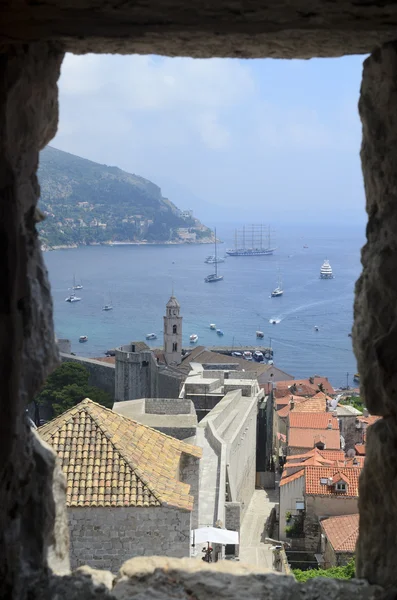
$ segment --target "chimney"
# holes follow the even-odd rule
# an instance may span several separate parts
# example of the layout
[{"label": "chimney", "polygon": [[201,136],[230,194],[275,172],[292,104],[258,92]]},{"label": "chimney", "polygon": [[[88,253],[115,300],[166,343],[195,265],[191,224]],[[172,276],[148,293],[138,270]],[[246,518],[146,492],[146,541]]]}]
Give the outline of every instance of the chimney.
[{"label": "chimney", "polygon": [[367,408],[364,408],[363,411],[363,415],[364,417],[368,417],[369,416],[369,412]]},{"label": "chimney", "polygon": [[328,421],[327,429],[332,429],[332,422],[330,418]]},{"label": "chimney", "polygon": [[290,404],[290,410],[293,410],[294,408],[294,400],[293,396],[291,396],[289,404]]}]

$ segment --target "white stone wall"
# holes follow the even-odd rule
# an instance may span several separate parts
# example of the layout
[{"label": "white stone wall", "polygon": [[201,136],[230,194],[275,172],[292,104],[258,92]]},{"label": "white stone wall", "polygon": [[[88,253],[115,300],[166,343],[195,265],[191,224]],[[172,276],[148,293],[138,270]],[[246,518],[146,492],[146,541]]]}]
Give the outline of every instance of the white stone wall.
[{"label": "white stone wall", "polygon": [[74,507],[68,509],[71,541],[71,565],[72,569],[85,564],[97,568],[110,570],[116,574],[122,563],[132,557],[139,556],[161,555],[180,558],[189,556],[190,550],[190,512],[166,507]]}]

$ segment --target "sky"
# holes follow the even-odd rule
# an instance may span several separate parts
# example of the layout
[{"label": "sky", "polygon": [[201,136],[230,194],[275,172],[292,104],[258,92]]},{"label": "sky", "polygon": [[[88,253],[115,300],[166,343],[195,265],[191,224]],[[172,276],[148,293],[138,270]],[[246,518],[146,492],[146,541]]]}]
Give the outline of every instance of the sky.
[{"label": "sky", "polygon": [[361,126],[357,110],[363,57],[345,57],[337,59],[287,60],[263,59],[259,60],[170,58],[153,56],[67,55],[63,64],[60,81],[60,118],[58,132],[51,145],[62,150],[148,178],[162,188],[162,192],[182,209],[193,209],[195,214],[209,224],[217,222],[310,223],[328,225],[365,224],[365,201],[359,155],[361,136]]}]

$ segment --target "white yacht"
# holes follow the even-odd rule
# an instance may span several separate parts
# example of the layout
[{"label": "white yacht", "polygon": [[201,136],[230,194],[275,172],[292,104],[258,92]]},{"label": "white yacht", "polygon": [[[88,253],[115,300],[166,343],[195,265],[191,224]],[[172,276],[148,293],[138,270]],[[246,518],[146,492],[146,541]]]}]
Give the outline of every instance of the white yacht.
[{"label": "white yacht", "polygon": [[157,335],[154,333],[150,333],[146,335],[146,339],[149,340],[153,340],[157,339]]},{"label": "white yacht", "polygon": [[283,295],[283,288],[280,275],[278,277],[278,282],[277,286],[271,293],[271,297],[279,297]]},{"label": "white yacht", "polygon": [[210,325],[210,329],[212,330],[216,330],[216,324],[212,323]]},{"label": "white yacht", "polygon": [[217,264],[224,263],[225,261],[225,259],[220,257],[216,257],[215,255],[211,255],[207,257],[204,262],[208,264]]},{"label": "white yacht", "polygon": [[72,292],[65,300],[66,302],[73,303],[81,301],[81,298],[76,296],[74,292]]},{"label": "white yacht", "polygon": [[333,278],[333,274],[331,266],[328,260],[326,258],[323,263],[320,270],[320,278],[323,279],[331,279]]},{"label": "white yacht", "polygon": [[258,331],[260,330],[256,331],[256,337],[262,339],[264,338],[264,332],[262,331]]},{"label": "white yacht", "polygon": [[198,340],[198,335],[196,334],[192,334],[189,339],[190,341],[190,343],[196,343]]},{"label": "white yacht", "polygon": [[79,337],[79,341],[80,343],[84,343],[88,341],[88,336],[84,335],[83,335]]}]

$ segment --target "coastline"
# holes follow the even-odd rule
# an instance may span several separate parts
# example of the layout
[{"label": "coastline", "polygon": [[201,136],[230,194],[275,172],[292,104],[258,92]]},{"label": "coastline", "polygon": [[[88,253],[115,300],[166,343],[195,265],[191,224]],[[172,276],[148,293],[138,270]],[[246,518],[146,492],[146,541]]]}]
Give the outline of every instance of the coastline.
[{"label": "coastline", "polygon": [[[118,241],[96,242],[88,244],[67,244],[52,246],[42,243],[41,248],[42,252],[55,251],[55,250],[72,249],[89,246],[108,246],[112,247],[116,246],[149,246],[172,245],[187,245],[191,246],[196,245],[214,244],[214,238],[204,238],[201,240],[197,240],[193,242],[184,240],[162,241],[156,241],[152,242],[144,241]],[[223,241],[217,239],[217,243],[223,243]]]}]

